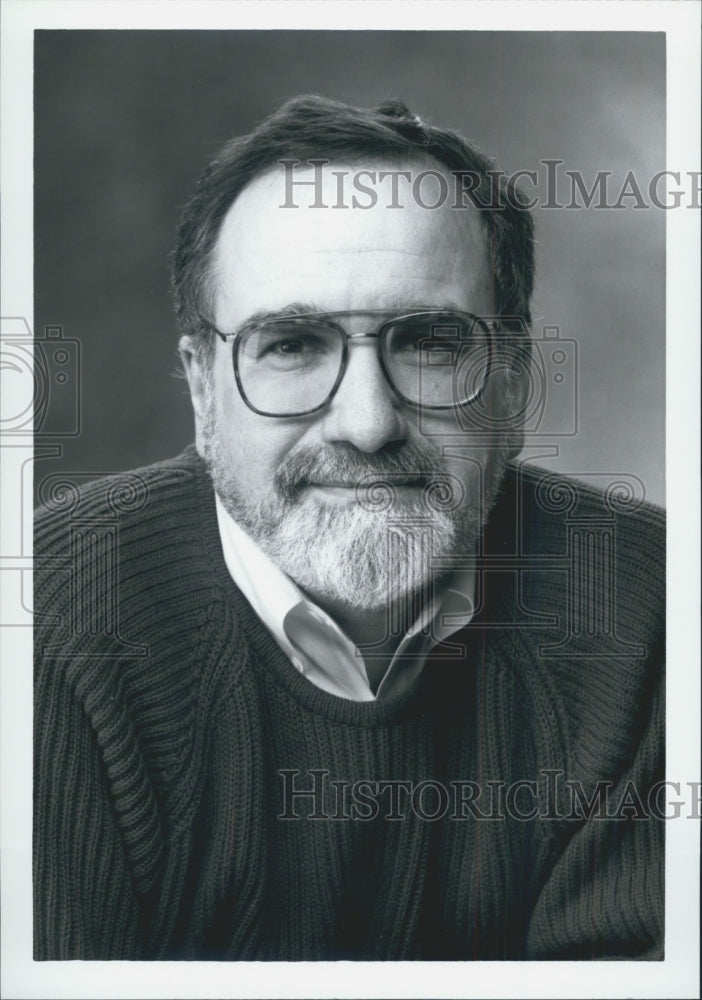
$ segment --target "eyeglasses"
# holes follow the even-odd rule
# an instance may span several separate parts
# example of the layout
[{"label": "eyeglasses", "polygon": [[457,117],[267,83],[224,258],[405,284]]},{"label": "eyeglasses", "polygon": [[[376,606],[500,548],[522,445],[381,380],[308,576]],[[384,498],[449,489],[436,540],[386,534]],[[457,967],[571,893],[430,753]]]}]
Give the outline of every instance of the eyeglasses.
[{"label": "eyeglasses", "polygon": [[[251,321],[233,333],[224,333],[203,318],[203,322],[224,341],[233,343],[233,365],[237,385],[246,405],[261,416],[290,417],[311,414],[326,407],[344,378],[348,361],[350,341],[377,337],[380,366],[397,397],[412,405],[437,410],[455,409],[475,402],[485,388],[490,370],[492,332],[498,324],[467,313],[451,310],[417,311],[399,315],[384,310],[321,313],[298,313]],[[359,315],[383,318],[379,326],[370,332],[348,333],[338,320]]]}]

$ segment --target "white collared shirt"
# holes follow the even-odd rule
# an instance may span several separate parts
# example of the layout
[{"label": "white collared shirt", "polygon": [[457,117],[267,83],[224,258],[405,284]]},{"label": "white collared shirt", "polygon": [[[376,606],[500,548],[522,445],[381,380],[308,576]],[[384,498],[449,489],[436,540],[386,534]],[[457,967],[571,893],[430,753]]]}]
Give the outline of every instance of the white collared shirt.
[{"label": "white collared shirt", "polygon": [[422,670],[431,649],[470,622],[474,612],[475,570],[472,566],[452,576],[450,585],[437,594],[401,640],[375,695],[372,691],[362,653],[329,615],[308,598],[300,589],[261,549],[257,544],[230,516],[216,494],[218,525],[225,563],[232,578],[294,666],[317,687],[337,696],[358,701],[370,701],[383,698],[407,688]]}]

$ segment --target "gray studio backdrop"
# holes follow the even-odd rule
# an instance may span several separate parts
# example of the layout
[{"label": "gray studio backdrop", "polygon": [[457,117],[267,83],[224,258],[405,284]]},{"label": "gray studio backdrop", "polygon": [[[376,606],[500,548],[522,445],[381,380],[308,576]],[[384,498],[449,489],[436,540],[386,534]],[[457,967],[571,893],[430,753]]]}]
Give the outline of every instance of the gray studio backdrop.
[{"label": "gray studio backdrop", "polygon": [[[366,107],[399,96],[419,115],[462,132],[495,157],[504,171],[537,170],[538,279],[533,311],[542,367],[537,377],[551,395],[548,413],[531,412],[530,456],[556,470],[589,478],[637,476],[650,500],[664,503],[665,212],[648,201],[648,181],[665,167],[665,39],[662,34],[522,32],[40,31],[35,35],[35,333],[47,340],[46,388],[56,384],[57,366],[69,374],[51,400],[50,420],[62,455],[36,462],[36,488],[46,476],[117,472],[175,454],[192,440],[192,420],[184,383],[174,376],[176,335],[169,299],[169,259],[178,212],[205,161],[226,138],[248,130],[292,94],[317,93]],[[622,199],[619,207],[543,207],[549,196],[546,160],[557,160],[555,204],[572,201],[568,170],[579,173],[590,190],[599,171],[608,171],[605,205],[616,202],[630,170],[649,204],[644,208],[636,196]],[[57,360],[53,342],[60,335],[68,344]],[[550,339],[557,333],[563,344],[557,351]]]}]

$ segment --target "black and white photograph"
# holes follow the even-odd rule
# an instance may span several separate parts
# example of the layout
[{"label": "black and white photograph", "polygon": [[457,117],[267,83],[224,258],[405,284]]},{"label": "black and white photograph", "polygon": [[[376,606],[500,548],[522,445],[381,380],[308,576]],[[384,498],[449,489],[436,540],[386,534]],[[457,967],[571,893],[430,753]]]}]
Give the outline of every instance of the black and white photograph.
[{"label": "black and white photograph", "polygon": [[[38,5],[31,31],[10,3],[22,80],[32,86],[4,132],[28,143],[2,181],[24,207],[27,242],[2,280],[3,622],[5,692],[22,691],[3,753],[8,771],[2,814],[18,813],[3,835],[3,952],[23,953],[7,996],[106,996],[694,996],[699,988],[699,500],[695,362],[699,359],[699,246],[689,248],[702,200],[702,168],[682,122],[699,123],[699,96],[686,115],[674,98],[691,78],[674,65],[694,4],[534,4],[444,4],[438,17],[406,15],[399,3],[325,5],[202,4],[136,5],[102,22],[83,4]],[[18,232],[20,217],[3,196],[3,233]]]}]

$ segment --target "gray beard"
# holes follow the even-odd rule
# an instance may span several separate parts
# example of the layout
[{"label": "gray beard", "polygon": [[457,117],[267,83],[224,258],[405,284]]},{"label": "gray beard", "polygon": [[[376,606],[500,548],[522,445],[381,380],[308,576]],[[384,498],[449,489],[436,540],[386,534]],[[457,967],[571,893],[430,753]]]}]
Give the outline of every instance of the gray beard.
[{"label": "gray beard", "polygon": [[[407,442],[392,445],[369,455],[346,443],[311,448],[304,446],[290,453],[276,472],[268,495],[255,504],[244,497],[225,452],[211,404],[203,428],[206,462],[217,494],[228,513],[257,543],[273,562],[316,600],[330,602],[356,611],[369,612],[402,605],[428,590],[450,572],[451,558],[473,555],[477,539],[497,495],[507,459],[506,448],[496,453],[489,470],[480,469],[478,499],[466,498],[464,484],[448,472],[438,451]],[[357,482],[355,500],[344,504],[323,503],[306,488],[310,483]],[[411,491],[397,489],[409,476],[416,485]]]}]

